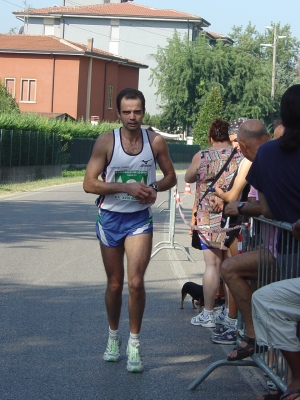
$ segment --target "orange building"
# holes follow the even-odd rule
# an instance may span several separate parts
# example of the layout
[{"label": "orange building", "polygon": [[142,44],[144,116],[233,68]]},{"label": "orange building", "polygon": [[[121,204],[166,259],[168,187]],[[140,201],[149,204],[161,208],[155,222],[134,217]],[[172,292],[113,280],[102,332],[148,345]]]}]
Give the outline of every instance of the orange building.
[{"label": "orange building", "polygon": [[117,114],[115,99],[119,91],[127,87],[138,88],[140,68],[148,68],[148,66],[123,57],[112,54],[93,47],[93,39],[89,39],[87,45],[80,44],[53,36],[25,35],[8,35],[0,34],[0,80],[18,103],[21,111],[27,112],[68,114],[76,119],[90,120],[92,116],[97,116],[100,120],[113,121],[117,120]]}]

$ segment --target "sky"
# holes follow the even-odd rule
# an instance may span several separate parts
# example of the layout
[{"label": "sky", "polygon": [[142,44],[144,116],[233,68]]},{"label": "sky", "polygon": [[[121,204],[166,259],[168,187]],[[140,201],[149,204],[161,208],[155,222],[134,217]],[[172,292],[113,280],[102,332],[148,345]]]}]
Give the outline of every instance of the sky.
[{"label": "sky", "polygon": [[[300,25],[299,21],[300,9],[300,0],[209,0],[134,0],[134,3],[156,8],[172,9],[193,14],[202,17],[212,25],[206,29],[218,33],[228,35],[234,25],[246,27],[249,22],[256,26],[259,32],[264,33],[266,25],[280,22],[282,26],[290,23],[292,35],[300,40]],[[63,4],[63,0],[0,0],[0,33],[8,33],[10,29],[16,27],[18,30],[22,25],[11,12],[24,9],[24,2],[29,6],[33,8],[40,8],[53,6],[55,4],[59,6]],[[77,5],[81,0],[66,0],[66,5]]]}]

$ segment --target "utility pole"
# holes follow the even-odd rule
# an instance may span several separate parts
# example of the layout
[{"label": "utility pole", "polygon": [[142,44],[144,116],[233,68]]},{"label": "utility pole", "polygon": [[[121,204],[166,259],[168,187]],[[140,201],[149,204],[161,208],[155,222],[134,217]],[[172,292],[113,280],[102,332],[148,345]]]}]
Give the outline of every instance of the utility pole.
[{"label": "utility pole", "polygon": [[277,27],[275,23],[274,26],[265,26],[266,29],[273,30],[274,37],[273,42],[273,44],[260,44],[261,47],[272,47],[273,49],[273,54],[272,73],[272,78],[271,93],[271,98],[273,103],[275,96],[275,90],[276,70],[276,54],[277,40],[279,39],[286,38],[286,36],[277,36]]},{"label": "utility pole", "polygon": [[273,58],[272,77],[272,82],[271,93],[271,97],[272,101],[274,101],[275,93],[275,85],[276,67],[276,53],[277,35],[277,28],[275,23],[274,28],[274,32],[273,51]]}]

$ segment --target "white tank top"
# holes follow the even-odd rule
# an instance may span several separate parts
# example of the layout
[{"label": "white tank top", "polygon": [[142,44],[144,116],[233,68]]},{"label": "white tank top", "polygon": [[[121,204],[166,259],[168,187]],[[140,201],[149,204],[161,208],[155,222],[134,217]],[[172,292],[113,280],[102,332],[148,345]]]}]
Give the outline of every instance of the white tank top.
[{"label": "white tank top", "polygon": [[[114,145],[111,159],[102,174],[102,179],[106,182],[120,182],[125,183],[142,182],[148,185],[156,181],[156,164],[154,154],[149,139],[147,131],[145,129],[141,129],[142,135],[142,148],[139,154],[131,155],[126,153],[122,145],[121,138],[121,129],[116,129],[113,131],[114,137]],[[138,200],[126,193],[115,193],[117,194],[105,195],[100,201],[100,208],[116,212],[129,213],[143,210],[150,206],[147,204],[140,204]]]}]

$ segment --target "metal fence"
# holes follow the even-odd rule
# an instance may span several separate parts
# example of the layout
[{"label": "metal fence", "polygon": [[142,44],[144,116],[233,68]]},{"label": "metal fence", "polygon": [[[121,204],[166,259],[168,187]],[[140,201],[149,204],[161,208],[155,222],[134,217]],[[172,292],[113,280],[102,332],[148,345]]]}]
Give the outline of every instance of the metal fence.
[{"label": "metal fence", "polygon": [[[259,217],[254,219],[251,225],[243,226],[243,252],[257,250],[259,255],[258,260],[258,279],[254,282],[249,282],[254,290],[271,283],[285,279],[300,277],[300,242],[294,239],[291,233],[292,229],[291,224],[280,222]],[[199,385],[217,368],[221,366],[251,366],[260,368],[278,388],[285,392],[287,386],[289,370],[288,366],[279,349],[255,346],[256,349],[250,360],[233,361],[223,360],[218,361],[209,366],[197,379],[192,382],[188,389],[193,390]],[[238,323],[238,333],[242,333],[244,330],[243,322],[239,314]],[[239,336],[238,343],[242,340],[242,336],[236,335]],[[299,336],[299,324],[297,335]]]},{"label": "metal fence", "polygon": [[56,165],[61,163],[61,143],[59,135],[55,133],[46,133],[42,132],[9,130],[0,129],[0,167],[30,166],[43,165]]}]

